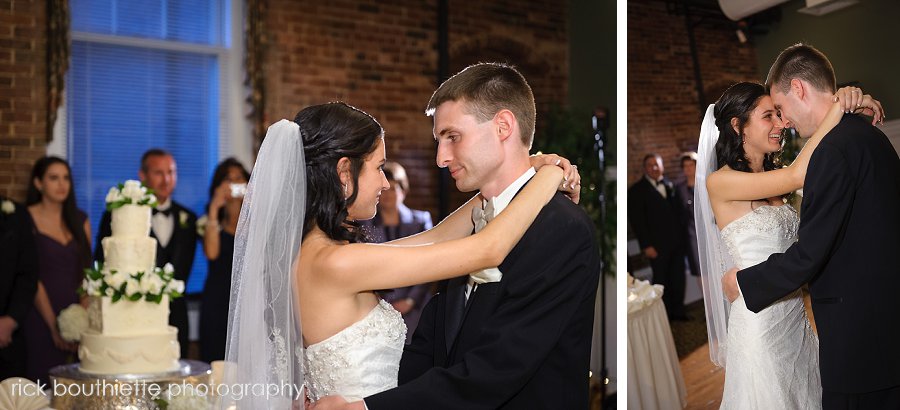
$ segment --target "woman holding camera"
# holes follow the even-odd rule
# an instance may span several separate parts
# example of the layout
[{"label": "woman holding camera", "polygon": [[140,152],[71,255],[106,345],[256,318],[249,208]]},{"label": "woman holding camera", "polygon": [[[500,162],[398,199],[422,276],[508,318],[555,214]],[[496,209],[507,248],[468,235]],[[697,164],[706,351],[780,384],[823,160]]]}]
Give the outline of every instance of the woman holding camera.
[{"label": "woman holding camera", "polygon": [[228,158],[219,164],[215,170],[210,188],[210,200],[207,211],[207,221],[202,233],[204,251],[209,263],[207,276],[202,295],[200,326],[200,352],[201,360],[208,362],[224,360],[227,331],[229,302],[231,290],[231,279],[234,238],[247,183],[250,177],[249,173],[240,162],[233,158]]}]

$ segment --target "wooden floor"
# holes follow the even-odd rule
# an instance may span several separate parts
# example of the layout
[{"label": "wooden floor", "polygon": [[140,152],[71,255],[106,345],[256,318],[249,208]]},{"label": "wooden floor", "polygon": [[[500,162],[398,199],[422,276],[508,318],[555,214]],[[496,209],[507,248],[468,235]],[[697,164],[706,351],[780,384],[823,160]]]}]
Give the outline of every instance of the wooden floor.
[{"label": "wooden floor", "polygon": [[710,361],[708,343],[681,359],[680,364],[687,391],[687,404],[686,409],[718,409],[720,404],[723,391],[725,373],[723,369],[716,366]]}]

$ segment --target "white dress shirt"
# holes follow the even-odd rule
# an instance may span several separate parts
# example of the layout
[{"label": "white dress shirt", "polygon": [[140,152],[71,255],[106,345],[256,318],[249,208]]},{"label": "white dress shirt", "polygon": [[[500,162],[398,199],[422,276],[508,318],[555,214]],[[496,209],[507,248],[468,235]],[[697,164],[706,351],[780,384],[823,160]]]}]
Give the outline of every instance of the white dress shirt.
[{"label": "white dress shirt", "polygon": [[644,178],[647,179],[656,190],[658,192],[663,196],[661,197],[668,199],[666,188],[661,179],[659,181],[655,181],[651,179],[645,174]]},{"label": "white dress shirt", "polygon": [[[151,226],[154,234],[161,246],[165,248],[168,244],[173,236],[175,220],[176,215],[172,214],[168,216],[162,213],[157,213],[151,217]],[[170,197],[166,202],[157,206],[157,210],[161,211],[165,211],[170,209],[172,205],[172,201]]]},{"label": "white dress shirt", "polygon": [[[502,212],[509,204],[513,198],[519,191],[537,172],[530,166],[521,176],[507,187],[497,196],[490,199],[493,203],[494,217]],[[465,293],[467,300],[476,282],[473,276],[480,276],[502,278],[502,273],[495,267],[470,274]],[[482,206],[484,207],[487,202],[483,201]],[[480,230],[477,228],[476,233]],[[491,281],[498,281],[498,279]]]}]

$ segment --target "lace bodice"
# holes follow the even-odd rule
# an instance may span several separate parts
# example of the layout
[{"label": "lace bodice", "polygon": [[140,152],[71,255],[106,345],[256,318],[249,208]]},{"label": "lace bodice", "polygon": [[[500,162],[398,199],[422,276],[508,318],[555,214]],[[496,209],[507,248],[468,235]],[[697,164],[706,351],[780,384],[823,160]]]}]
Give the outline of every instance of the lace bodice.
[{"label": "lace bodice", "polygon": [[741,269],[755,265],[764,261],[773,253],[782,253],[796,241],[799,221],[796,211],[789,205],[775,206],[763,205],[729,223],[721,232],[723,241],[736,266]]},{"label": "lace bodice", "polygon": [[329,395],[339,395],[351,402],[397,386],[397,379],[406,333],[406,326],[400,314],[388,302],[381,300],[366,317],[325,340],[309,346],[304,350],[303,359],[304,383],[312,400],[316,400]]}]

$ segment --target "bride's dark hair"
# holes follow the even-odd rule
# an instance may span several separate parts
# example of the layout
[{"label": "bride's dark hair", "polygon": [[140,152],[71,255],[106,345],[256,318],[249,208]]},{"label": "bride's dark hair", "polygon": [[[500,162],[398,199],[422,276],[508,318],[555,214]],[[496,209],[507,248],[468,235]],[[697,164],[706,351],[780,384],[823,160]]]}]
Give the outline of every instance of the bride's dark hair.
[{"label": "bride's dark hair", "polygon": [[[763,96],[767,95],[765,87],[761,84],[749,82],[740,82],[729,87],[715,104],[714,111],[715,123],[719,131],[719,137],[715,146],[717,162],[717,169],[727,165],[732,169],[745,172],[751,172],[750,165],[743,147],[743,132],[751,114]],[[780,167],[780,157],[781,151],[765,154],[763,162],[763,168],[766,172]],[[737,118],[738,134],[731,123],[732,118]]]},{"label": "bride's dark hair", "polygon": [[[304,155],[306,163],[307,192],[303,239],[316,224],[330,239],[358,242],[364,238],[357,222],[348,220],[348,207],[354,203],[358,192],[358,179],[366,157],[375,151],[378,142],[384,132],[380,124],[370,115],[356,108],[342,102],[334,102],[305,108],[296,115],[294,122],[298,124],[304,146]],[[345,201],[343,188],[336,170],[338,161],[344,157],[349,158],[353,192]]]}]

